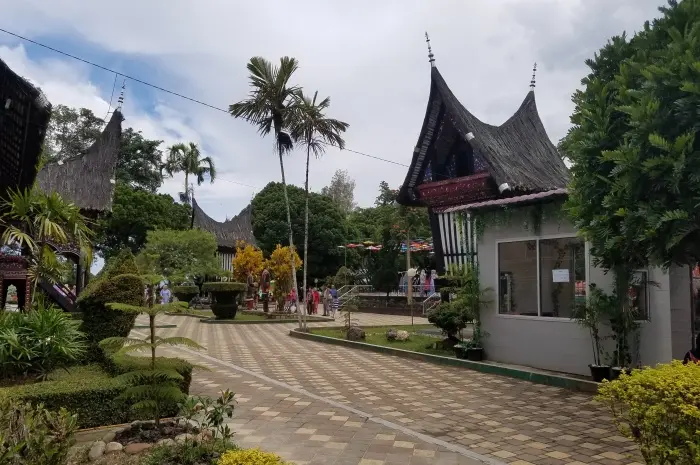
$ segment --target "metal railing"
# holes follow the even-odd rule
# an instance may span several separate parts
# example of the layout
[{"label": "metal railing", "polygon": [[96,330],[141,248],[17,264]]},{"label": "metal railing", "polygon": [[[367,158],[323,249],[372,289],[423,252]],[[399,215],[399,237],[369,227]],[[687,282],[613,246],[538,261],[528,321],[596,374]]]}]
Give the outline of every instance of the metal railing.
[{"label": "metal railing", "polygon": [[427,297],[425,299],[422,303],[422,312],[424,316],[431,310],[439,304],[441,300],[441,296],[438,292],[434,292]]}]

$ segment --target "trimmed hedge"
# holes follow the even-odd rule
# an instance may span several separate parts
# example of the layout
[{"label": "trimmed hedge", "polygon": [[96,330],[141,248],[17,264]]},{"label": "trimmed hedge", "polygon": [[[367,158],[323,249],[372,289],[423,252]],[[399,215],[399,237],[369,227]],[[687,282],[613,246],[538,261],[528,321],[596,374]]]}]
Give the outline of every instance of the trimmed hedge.
[{"label": "trimmed hedge", "polygon": [[229,292],[242,292],[246,290],[248,286],[244,283],[234,282],[205,282],[202,286],[203,292],[211,292],[215,293],[222,292],[220,293]]},{"label": "trimmed hedge", "polygon": [[[132,371],[143,369],[149,369],[150,365],[150,358],[125,355],[118,355],[109,358],[105,364],[105,369],[114,376],[117,376]],[[176,369],[183,379],[179,386],[183,393],[189,394],[192,376],[193,365],[185,360],[175,358],[157,357],[157,362],[160,367]]]},{"label": "trimmed hedge", "polygon": [[106,372],[98,365],[88,365],[71,368],[69,373],[63,370],[56,372],[50,376],[50,380],[38,383],[19,385],[0,389],[0,398],[7,398],[14,402],[28,402],[34,405],[41,403],[49,410],[57,411],[62,407],[78,415],[78,425],[82,428],[88,428],[129,422],[139,418],[126,402],[116,398],[124,391],[124,386]]},{"label": "trimmed hedge", "polygon": [[[125,390],[125,385],[119,382],[114,376],[148,365],[149,359],[142,357],[119,356],[108,361],[106,369],[97,364],[73,367],[69,372],[59,370],[51,374],[48,381],[0,388],[0,399],[8,399],[14,402],[28,402],[34,404],[43,403],[48,410],[57,411],[62,407],[78,415],[78,424],[80,428],[89,428],[130,422],[134,420],[148,419],[132,409],[128,401],[117,399]],[[160,363],[171,364],[184,378],[180,386],[183,392],[188,394],[192,376],[192,365],[181,359],[160,359]],[[176,416],[179,408],[173,405],[165,408],[164,416]]]},{"label": "trimmed hedge", "polygon": [[188,301],[200,293],[198,286],[173,286],[171,289],[172,293],[181,301]]}]

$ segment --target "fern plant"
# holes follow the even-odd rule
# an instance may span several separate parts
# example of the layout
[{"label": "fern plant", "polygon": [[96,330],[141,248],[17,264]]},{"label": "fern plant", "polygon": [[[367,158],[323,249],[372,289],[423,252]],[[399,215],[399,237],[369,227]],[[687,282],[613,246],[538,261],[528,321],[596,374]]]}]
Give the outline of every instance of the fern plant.
[{"label": "fern plant", "polygon": [[[170,365],[164,363],[164,358],[156,359],[156,352],[159,346],[184,346],[196,349],[203,349],[200,345],[190,339],[182,337],[161,337],[156,335],[156,315],[183,307],[186,303],[178,302],[167,304],[155,305],[152,296],[156,293],[151,291],[145,297],[143,306],[139,306],[117,303],[107,303],[108,308],[127,312],[144,313],[149,316],[149,335],[143,339],[128,337],[110,337],[101,341],[100,346],[108,350],[116,350],[116,355],[125,354],[137,351],[150,351],[151,362],[149,368],[136,370],[123,374],[119,378],[129,386],[120,397],[127,399],[133,402],[132,408],[141,411],[151,417],[159,429],[161,428],[161,415],[167,405],[178,404],[187,396],[180,389],[180,383],[184,377]],[[155,289],[161,277],[144,277],[145,281],[151,290]]]}]

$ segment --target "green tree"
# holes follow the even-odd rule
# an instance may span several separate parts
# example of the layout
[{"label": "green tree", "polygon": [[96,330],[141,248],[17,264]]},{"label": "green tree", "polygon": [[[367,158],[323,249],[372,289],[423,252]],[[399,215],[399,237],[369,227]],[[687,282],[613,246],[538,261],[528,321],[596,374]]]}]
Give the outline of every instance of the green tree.
[{"label": "green tree", "polygon": [[[320,158],[325,152],[326,146],[332,145],[342,149],[346,146],[341,134],[350,126],[342,121],[326,117],[325,110],[331,105],[329,96],[317,103],[318,92],[314,93],[313,98],[305,95],[301,89],[295,94],[296,103],[295,108],[297,113],[293,119],[292,138],[306,147],[306,168],[304,189],[305,193],[303,260],[305,264],[303,271],[303,288],[306,293],[307,286],[308,264],[309,214],[309,180],[310,156],[313,151],[316,158]],[[306,327],[305,317],[307,312],[305,310],[303,326]]]},{"label": "green tree", "polygon": [[350,177],[347,170],[336,170],[328,186],[324,186],[321,191],[321,194],[329,197],[339,204],[342,210],[346,215],[351,213],[356,207],[354,200],[354,192],[356,185],[355,180]]},{"label": "green tree", "polygon": [[57,193],[45,194],[35,189],[25,189],[27,190],[10,192],[7,200],[0,204],[0,230],[3,230],[2,239],[3,244],[18,246],[20,250],[28,250],[30,254],[30,278],[33,282],[32,303],[35,301],[38,282],[43,278],[53,283],[60,279],[61,265],[53,249],[49,244],[62,245],[72,243],[79,247],[82,255],[88,257],[86,267],[90,264],[92,252],[90,240],[92,233],[79,208],[72,203],[66,201]]},{"label": "green tree", "polygon": [[216,171],[214,163],[211,157],[201,157],[201,153],[198,147],[195,143],[191,142],[187,144],[182,143],[173,145],[169,149],[169,155],[164,167],[167,173],[172,177],[175,173],[182,172],[185,174],[185,189],[181,196],[181,201],[189,203],[192,194],[189,182],[189,175],[196,177],[197,185],[201,185],[205,181],[205,176],[209,177],[211,183],[213,183],[216,177]]},{"label": "green tree", "polygon": [[375,206],[379,207],[384,206],[392,205],[395,203],[398,193],[398,191],[390,188],[389,184],[385,181],[381,181],[379,187],[380,192],[378,196],[375,201]]},{"label": "green tree", "polygon": [[367,262],[367,271],[369,279],[374,288],[385,293],[388,301],[389,293],[398,287],[399,276],[399,272],[402,267],[400,257],[400,244],[392,230],[388,226],[383,229],[381,247],[379,251],[370,253]]},{"label": "green tree", "polygon": [[118,181],[115,190],[112,212],[100,219],[96,229],[96,246],[102,256],[106,259],[113,257],[123,248],[127,247],[135,254],[145,246],[148,231],[160,229],[182,230],[190,228],[191,218],[191,209],[187,204],[177,204],[171,196],[163,194],[155,194],[140,189],[136,189]]},{"label": "green tree", "polygon": [[100,135],[105,124],[104,120],[94,115],[92,111],[86,108],[77,109],[58,104],[52,111],[51,119],[46,134],[44,154],[46,161],[55,161],[64,160],[84,153]]},{"label": "green tree", "polygon": [[[310,279],[317,278],[321,279],[329,275],[334,275],[342,262],[343,256],[338,246],[343,244],[344,236],[344,217],[338,205],[330,199],[317,193],[309,193],[309,218],[308,267]],[[252,202],[252,215],[253,231],[258,245],[267,256],[273,252],[278,244],[287,245],[287,225],[284,208],[285,204],[283,186],[279,183],[270,183],[256,195]],[[305,191],[297,186],[287,186],[288,196],[291,205],[293,232],[298,238],[303,234],[305,226],[304,217]],[[297,249],[298,253],[303,256],[304,250]]]},{"label": "green tree", "polygon": [[275,66],[263,57],[252,57],[246,67],[250,73],[250,82],[251,90],[249,98],[230,105],[229,110],[232,116],[245,119],[257,127],[260,134],[264,136],[274,131],[274,143],[279,159],[287,219],[289,238],[292,280],[294,287],[298,289],[294,256],[291,251],[295,250],[294,245],[292,219],[285,175],[283,155],[293,149],[293,142],[291,137],[285,130],[293,126],[292,119],[294,115],[295,94],[300,88],[289,85],[289,81],[299,64],[295,58],[287,57],[281,57],[279,67]]},{"label": "green tree", "polygon": [[143,137],[142,133],[131,128],[127,128],[122,133],[119,155],[116,170],[116,179],[133,187],[140,187],[154,194],[164,180],[161,172],[162,162],[162,152],[159,148],[163,141],[159,140],[150,140]]},{"label": "green tree", "polygon": [[140,262],[148,264],[150,269],[146,271],[164,276],[174,280],[182,280],[218,274],[220,270],[216,255],[217,246],[214,234],[198,229],[189,229],[184,231],[166,230],[148,231],[147,236],[147,242],[140,254]]}]

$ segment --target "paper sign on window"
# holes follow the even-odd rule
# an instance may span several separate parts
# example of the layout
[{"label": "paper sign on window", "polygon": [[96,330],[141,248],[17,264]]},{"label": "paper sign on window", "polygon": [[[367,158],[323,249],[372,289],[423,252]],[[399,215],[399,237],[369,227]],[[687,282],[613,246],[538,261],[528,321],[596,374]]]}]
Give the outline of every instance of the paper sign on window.
[{"label": "paper sign on window", "polygon": [[569,269],[554,269],[552,270],[552,274],[553,282],[556,283],[566,283],[570,282]]}]

